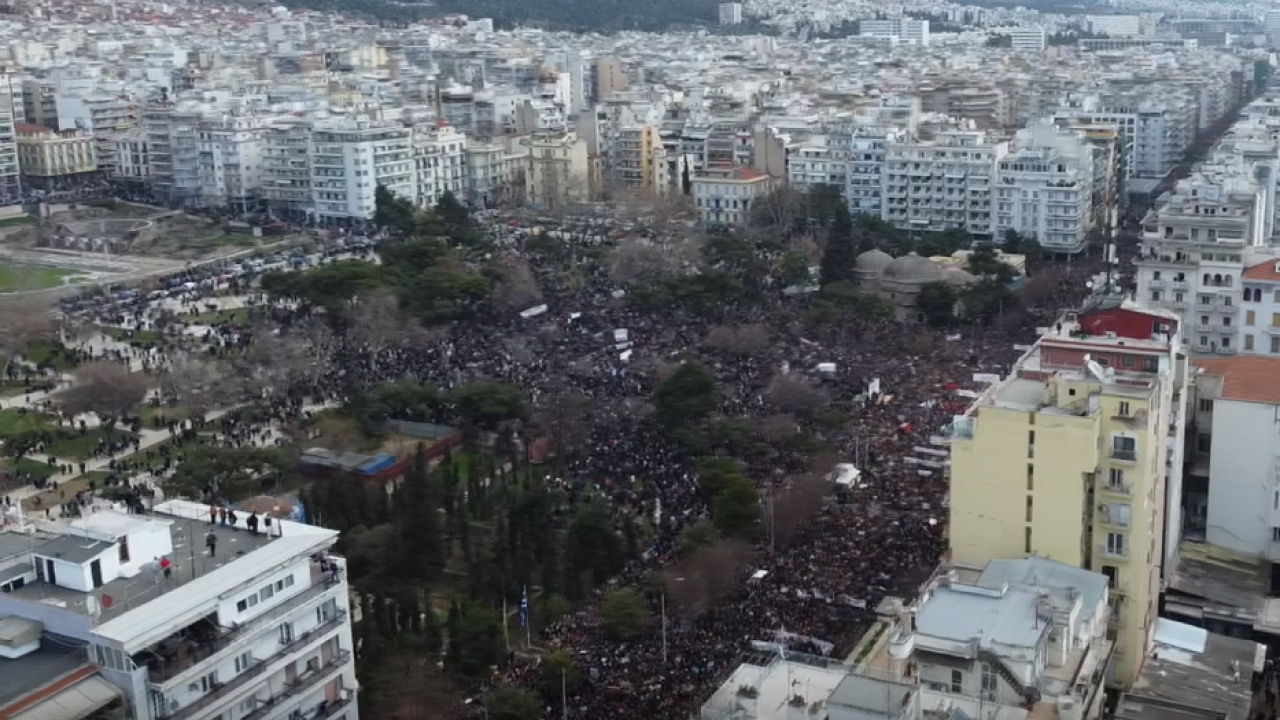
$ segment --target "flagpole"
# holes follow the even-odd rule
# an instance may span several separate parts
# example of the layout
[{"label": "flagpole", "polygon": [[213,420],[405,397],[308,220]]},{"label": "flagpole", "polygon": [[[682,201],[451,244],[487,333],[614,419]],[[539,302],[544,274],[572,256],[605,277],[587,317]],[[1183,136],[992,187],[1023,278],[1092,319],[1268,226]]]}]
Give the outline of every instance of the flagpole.
[{"label": "flagpole", "polygon": [[511,654],[511,646],[509,632],[509,621],[507,603],[505,596],[503,599],[503,610],[502,614],[503,620],[503,631],[506,648],[508,654]]}]

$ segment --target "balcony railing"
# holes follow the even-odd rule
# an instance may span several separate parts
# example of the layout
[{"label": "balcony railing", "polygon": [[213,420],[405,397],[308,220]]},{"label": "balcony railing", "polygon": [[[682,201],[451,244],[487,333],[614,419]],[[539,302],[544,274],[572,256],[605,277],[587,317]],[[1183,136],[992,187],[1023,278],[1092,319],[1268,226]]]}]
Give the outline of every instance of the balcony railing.
[{"label": "balcony railing", "polygon": [[1116,447],[1112,447],[1110,451],[1110,457],[1115,460],[1126,462],[1136,462],[1136,450]]},{"label": "balcony railing", "polygon": [[179,720],[190,717],[207,708],[247,685],[251,681],[261,676],[262,672],[274,662],[296,651],[318,637],[342,624],[346,620],[347,612],[339,609],[333,616],[287,643],[283,643],[275,653],[265,659],[255,662],[252,666],[229,681],[220,685],[213,691],[191,704],[183,707],[168,715],[162,716],[166,720]]},{"label": "balcony railing", "polygon": [[1128,559],[1129,555],[1126,547],[1109,547],[1106,543],[1099,545],[1099,554],[1103,557],[1114,559]]},{"label": "balcony railing", "polygon": [[251,635],[264,627],[274,623],[307,602],[319,596],[336,585],[337,581],[331,579],[326,575],[301,592],[288,599],[259,616],[243,624],[228,630],[212,641],[198,646],[192,654],[174,662],[154,661],[148,664],[150,680],[153,684],[161,684],[174,678],[227,648],[240,639]]},{"label": "balcony railing", "polygon": [[1127,496],[1131,495],[1132,491],[1132,487],[1129,483],[1121,482],[1114,483],[1108,482],[1102,486],[1102,491],[1111,494]]},{"label": "balcony railing", "polygon": [[281,693],[265,701],[250,714],[243,716],[241,720],[257,720],[269,714],[286,700],[308,690],[316,685],[333,670],[347,663],[350,657],[350,650],[341,650],[327,662],[306,671],[292,682],[287,684]]}]

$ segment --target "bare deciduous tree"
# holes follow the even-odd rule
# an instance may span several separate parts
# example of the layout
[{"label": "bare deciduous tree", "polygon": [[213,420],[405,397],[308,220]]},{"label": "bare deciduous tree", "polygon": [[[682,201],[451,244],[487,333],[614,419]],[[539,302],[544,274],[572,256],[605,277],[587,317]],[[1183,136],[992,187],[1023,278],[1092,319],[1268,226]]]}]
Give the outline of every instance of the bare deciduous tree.
[{"label": "bare deciduous tree", "polygon": [[535,404],[534,419],[550,443],[552,452],[558,456],[572,454],[588,437],[590,430],[588,418],[591,410],[591,400],[584,394],[565,384],[539,396]]},{"label": "bare deciduous tree", "polygon": [[824,407],[829,399],[826,393],[801,376],[794,373],[780,375],[774,379],[764,396],[765,401],[771,406],[782,412],[800,415],[809,415]]},{"label": "bare deciduous tree", "polygon": [[770,336],[766,327],[760,324],[747,324],[732,326],[718,326],[712,329],[705,340],[704,345],[713,350],[729,354],[741,356],[750,356],[761,352],[767,349],[770,343]]},{"label": "bare deciduous tree", "polygon": [[505,258],[496,273],[493,301],[500,309],[512,311],[521,311],[536,305],[542,301],[543,295],[538,281],[525,258]]},{"label": "bare deciduous tree", "polygon": [[54,397],[64,412],[71,416],[94,412],[106,423],[111,424],[128,414],[144,400],[148,391],[146,378],[141,373],[131,373],[128,368],[118,363],[106,362],[96,362],[85,366],[76,373],[73,385]]},{"label": "bare deciduous tree", "polygon": [[698,245],[691,237],[661,242],[627,241],[617,246],[612,253],[609,264],[611,276],[619,283],[626,285],[659,281],[688,274],[696,267],[700,257]]},{"label": "bare deciduous tree", "polygon": [[680,616],[689,620],[695,619],[707,610],[720,604],[731,596],[740,585],[754,558],[752,546],[748,542],[737,539],[718,539],[710,545],[700,548],[687,558],[679,561],[662,572],[662,578],[669,603]]},{"label": "bare deciduous tree", "polygon": [[809,528],[814,517],[821,509],[828,490],[828,482],[822,474],[814,472],[804,475],[792,481],[789,486],[777,491],[772,498],[772,524],[774,541],[778,548],[784,548],[792,541]]},{"label": "bare deciduous tree", "polygon": [[418,347],[427,341],[428,335],[422,325],[402,310],[398,300],[391,292],[381,290],[359,296],[352,301],[346,315],[348,323],[347,336],[351,341],[375,353],[397,347]]},{"label": "bare deciduous tree", "polygon": [[244,395],[245,387],[238,372],[228,363],[191,355],[183,355],[173,359],[160,375],[160,396],[168,403],[184,407],[192,418],[202,418],[214,410],[237,405]]},{"label": "bare deciduous tree", "polygon": [[0,354],[3,354],[5,371],[14,357],[20,354],[33,343],[55,339],[57,327],[50,315],[50,305],[43,297],[29,293],[11,295],[0,296]]},{"label": "bare deciduous tree", "polygon": [[757,431],[761,438],[767,442],[772,443],[784,442],[795,436],[800,430],[799,425],[795,417],[787,414],[774,414],[759,419],[757,423]]}]

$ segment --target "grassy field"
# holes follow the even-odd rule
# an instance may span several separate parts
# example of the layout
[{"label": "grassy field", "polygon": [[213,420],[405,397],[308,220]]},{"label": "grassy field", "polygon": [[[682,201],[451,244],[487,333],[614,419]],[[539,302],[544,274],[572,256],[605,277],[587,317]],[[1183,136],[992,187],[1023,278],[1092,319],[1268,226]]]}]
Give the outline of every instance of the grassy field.
[{"label": "grassy field", "polygon": [[18,216],[0,219],[0,229],[7,228],[34,225],[36,222],[35,218],[27,215]]},{"label": "grassy field", "polygon": [[29,265],[5,265],[0,265],[0,293],[38,290],[62,286],[65,280],[82,273],[74,270],[53,267]]},{"label": "grassy field", "polygon": [[131,330],[123,328],[113,327],[100,327],[101,332],[108,337],[119,342],[123,342],[133,344],[156,343],[160,340],[161,336],[159,332],[152,330]]},{"label": "grassy field", "polygon": [[24,351],[23,358],[28,362],[39,367],[47,361],[60,372],[67,372],[75,368],[75,364],[66,356],[61,346],[48,343],[34,343]]}]

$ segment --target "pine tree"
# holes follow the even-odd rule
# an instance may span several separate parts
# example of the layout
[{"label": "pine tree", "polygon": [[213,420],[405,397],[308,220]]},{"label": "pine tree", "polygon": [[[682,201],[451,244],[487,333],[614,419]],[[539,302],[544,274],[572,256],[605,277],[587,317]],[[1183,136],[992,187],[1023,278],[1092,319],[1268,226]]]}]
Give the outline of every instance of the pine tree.
[{"label": "pine tree", "polygon": [[398,517],[397,535],[400,543],[398,563],[403,572],[402,578],[412,581],[431,581],[444,566],[444,558],[435,498],[431,492],[424,450],[420,446],[396,495]]},{"label": "pine tree", "polygon": [[855,279],[854,271],[857,254],[854,238],[852,218],[846,206],[842,203],[837,205],[820,266],[820,281],[823,286],[840,282],[851,282]]}]

